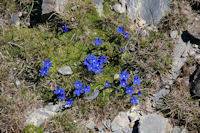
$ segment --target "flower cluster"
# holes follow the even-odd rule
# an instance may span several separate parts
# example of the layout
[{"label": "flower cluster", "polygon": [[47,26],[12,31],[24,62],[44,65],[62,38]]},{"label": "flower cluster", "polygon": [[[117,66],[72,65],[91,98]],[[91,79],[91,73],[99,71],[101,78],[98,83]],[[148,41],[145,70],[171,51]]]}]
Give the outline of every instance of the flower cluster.
[{"label": "flower cluster", "polygon": [[92,87],[85,85],[83,87],[83,83],[78,81],[78,80],[74,83],[74,87],[76,88],[74,91],[74,93],[78,96],[82,95],[80,94],[83,93],[90,93],[91,92],[90,89]]},{"label": "flower cluster", "polygon": [[68,32],[69,29],[68,28],[64,23],[62,26],[63,33],[64,32]]},{"label": "flower cluster", "polygon": [[73,98],[67,100],[66,101],[65,105],[69,105],[70,106],[74,103]]},{"label": "flower cluster", "polygon": [[100,46],[101,42],[102,42],[104,41],[99,38],[99,37],[95,40],[93,40],[96,45],[99,46]]},{"label": "flower cluster", "polygon": [[60,100],[65,99],[65,89],[62,88],[61,90],[60,87],[57,86],[55,91],[54,92],[57,96],[59,99]]},{"label": "flower cluster", "polygon": [[97,56],[99,57],[92,55],[89,54],[85,60],[84,63],[84,65],[87,65],[88,69],[88,71],[92,71],[96,74],[100,74],[102,70],[104,63],[107,63],[106,56]]},{"label": "flower cluster", "polygon": [[[130,95],[131,96],[135,93],[134,88],[133,86],[126,86],[128,85],[128,81],[127,81],[130,76],[129,73],[128,75],[126,70],[120,73],[120,80],[121,78],[120,82],[120,86],[124,88],[126,88],[126,93]],[[133,85],[140,85],[140,81],[141,82],[138,76],[134,77],[133,81]],[[137,99],[139,98],[135,97],[132,97],[131,99],[131,103],[133,103],[133,105],[137,104],[138,103]],[[139,92],[138,90],[137,95],[141,95],[142,94],[140,90]]]},{"label": "flower cluster", "polygon": [[44,64],[43,69],[39,70],[39,73],[40,71],[42,78],[44,75],[48,75],[48,72],[52,64],[52,61],[51,63],[49,58],[48,60],[44,61]]},{"label": "flower cluster", "polygon": [[129,38],[130,34],[126,33],[124,27],[118,27],[117,33],[118,31],[119,33],[124,35],[125,38]]}]

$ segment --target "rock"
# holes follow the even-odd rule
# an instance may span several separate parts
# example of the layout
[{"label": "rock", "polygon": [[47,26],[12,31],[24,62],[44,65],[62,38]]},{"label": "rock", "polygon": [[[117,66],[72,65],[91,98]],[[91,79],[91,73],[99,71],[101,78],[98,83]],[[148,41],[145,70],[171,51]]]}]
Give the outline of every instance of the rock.
[{"label": "rock", "polygon": [[[118,13],[125,13],[126,12],[125,7],[122,7],[122,5],[121,4],[117,4],[113,6],[114,11],[118,12]],[[125,6],[125,5],[124,6]]]},{"label": "rock", "polygon": [[191,49],[189,52],[189,56],[195,56],[196,52],[195,51]]},{"label": "rock", "polygon": [[119,74],[115,74],[114,76],[114,80],[116,80],[120,78],[120,75]]},{"label": "rock", "polygon": [[57,71],[61,74],[64,75],[69,75],[73,74],[73,72],[69,66],[64,66],[62,67]]},{"label": "rock", "polygon": [[88,100],[92,100],[96,98],[99,94],[99,90],[96,90],[95,92],[91,94],[87,97],[85,98]]},{"label": "rock", "polygon": [[103,0],[93,0],[95,6],[97,11],[101,17],[104,13],[103,8]]},{"label": "rock", "polygon": [[0,87],[1,93],[2,96],[4,91],[3,87]]},{"label": "rock", "polygon": [[146,115],[142,117],[141,118],[139,124],[140,122],[139,127],[139,133],[169,133],[170,131],[170,126],[168,122],[168,119],[165,118],[157,114],[149,114],[151,115]]},{"label": "rock", "polygon": [[158,92],[159,93],[154,94],[153,98],[154,102],[162,102],[162,100],[159,100],[164,97],[166,96],[164,95],[166,95],[171,91],[169,90],[164,88],[162,89]]},{"label": "rock", "polygon": [[192,76],[191,80],[191,84],[190,88],[192,93],[192,95],[196,95],[200,97],[200,66],[198,66],[194,73],[191,75],[195,75],[193,76]]},{"label": "rock", "polygon": [[66,4],[67,4],[67,0],[43,0],[42,5],[42,15],[52,13],[53,12],[60,13],[64,12]]},{"label": "rock", "polygon": [[86,124],[86,127],[91,130],[94,130],[95,128],[95,123],[92,121],[88,121],[90,122]]},{"label": "rock", "polygon": [[17,78],[15,82],[16,86],[19,86],[21,83]]},{"label": "rock", "polygon": [[120,13],[124,13],[125,10],[125,12],[129,18],[133,20],[137,18],[138,17],[142,19],[148,24],[158,24],[163,16],[168,12],[170,8],[170,4],[172,0],[119,0],[119,3],[113,6],[114,10]]},{"label": "rock", "polygon": [[123,133],[132,133],[132,132],[131,128],[127,127],[126,127],[122,129]]},{"label": "rock", "polygon": [[170,133],[187,133],[189,132],[185,129],[182,129],[178,127],[174,127],[174,129],[173,127]]},{"label": "rock", "polygon": [[170,37],[173,39],[177,38],[178,32],[179,31],[171,31],[170,33]]},{"label": "rock", "polygon": [[113,133],[124,133],[120,130],[116,130],[118,131],[114,131]]},{"label": "rock", "polygon": [[11,18],[11,25],[18,27],[20,26],[20,18],[22,15],[22,13],[20,12],[17,13],[12,15]]},{"label": "rock", "polygon": [[72,5],[71,10],[73,10],[73,11],[77,9],[77,6],[73,6]]},{"label": "rock", "polygon": [[135,118],[134,117],[129,115],[128,117],[130,121],[131,122],[135,120]]},{"label": "rock", "polygon": [[126,112],[120,112],[114,119],[111,124],[111,129],[113,132],[116,131],[121,130],[126,127],[128,126],[130,121],[129,122],[128,116]]},{"label": "rock", "polygon": [[110,119],[102,121],[102,123],[106,129],[111,130],[111,120]]},{"label": "rock", "polygon": [[54,105],[51,103],[43,108],[40,108],[30,113],[28,117],[27,118],[26,123],[27,125],[32,124],[36,126],[40,126],[43,123],[51,118],[56,115],[59,110],[61,110],[61,107],[66,103],[61,102],[63,103],[59,103],[55,105]]}]

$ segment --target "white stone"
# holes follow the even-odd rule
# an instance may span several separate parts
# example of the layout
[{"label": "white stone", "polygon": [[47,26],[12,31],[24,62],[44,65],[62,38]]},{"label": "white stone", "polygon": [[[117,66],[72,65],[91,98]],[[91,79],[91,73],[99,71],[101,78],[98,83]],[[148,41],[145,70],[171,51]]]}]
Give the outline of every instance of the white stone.
[{"label": "white stone", "polygon": [[61,74],[64,75],[69,75],[73,74],[73,72],[69,66],[64,66],[62,67],[57,71]]}]

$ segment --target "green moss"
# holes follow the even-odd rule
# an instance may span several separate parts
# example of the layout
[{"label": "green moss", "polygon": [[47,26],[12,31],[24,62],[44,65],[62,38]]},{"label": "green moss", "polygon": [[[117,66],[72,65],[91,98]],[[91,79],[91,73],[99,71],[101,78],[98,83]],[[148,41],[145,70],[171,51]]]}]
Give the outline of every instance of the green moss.
[{"label": "green moss", "polygon": [[33,125],[29,125],[25,127],[24,130],[25,133],[43,133],[42,128],[41,127],[37,127]]}]

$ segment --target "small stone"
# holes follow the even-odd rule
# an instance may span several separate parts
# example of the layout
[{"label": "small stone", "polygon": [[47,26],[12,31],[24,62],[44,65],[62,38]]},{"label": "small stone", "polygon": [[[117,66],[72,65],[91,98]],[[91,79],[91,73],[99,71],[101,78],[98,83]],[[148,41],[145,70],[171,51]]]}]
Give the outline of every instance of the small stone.
[{"label": "small stone", "polygon": [[97,90],[91,94],[87,97],[86,98],[86,99],[91,100],[95,99],[99,94],[99,90]]},{"label": "small stone", "polygon": [[0,87],[1,92],[1,96],[4,91],[3,87]]},{"label": "small stone", "polygon": [[164,97],[166,96],[164,95],[166,95],[171,91],[169,90],[164,88],[162,89],[158,92],[159,93],[154,94],[153,100],[155,101],[153,102],[162,102],[162,100],[159,100]]},{"label": "small stone", "polygon": [[123,6],[120,4],[115,4],[113,7],[114,11],[119,13],[123,13],[127,10],[125,10],[125,6]]},{"label": "small stone", "polygon": [[73,6],[72,8],[71,6],[71,10],[73,10],[73,11],[77,9],[77,6]]},{"label": "small stone", "polygon": [[174,127],[171,131],[171,133],[181,133],[181,129],[178,127]]},{"label": "small stone", "polygon": [[20,11],[19,13],[13,14],[11,17],[11,25],[16,26],[16,27],[20,26],[20,18],[22,14]]},{"label": "small stone", "polygon": [[16,86],[19,86],[21,84],[19,80],[17,79],[15,82]]},{"label": "small stone", "polygon": [[72,23],[74,21],[76,20],[73,18],[71,18]]},{"label": "small stone", "polygon": [[140,123],[139,126],[139,133],[169,133],[170,131],[170,126],[168,122],[168,119],[165,118],[157,114],[149,114],[151,115],[146,115],[142,117],[141,118],[139,122]]},{"label": "small stone", "polygon": [[91,122],[87,123],[86,127],[91,130],[94,130],[95,128],[95,123],[93,121],[89,121]]},{"label": "small stone", "polygon": [[119,74],[115,74],[114,76],[114,80],[116,80],[120,78],[120,75]]},{"label": "small stone", "polygon": [[73,74],[73,73],[70,67],[69,66],[65,66],[61,68],[57,71],[61,74],[64,75],[69,75]]},{"label": "small stone", "polygon": [[120,130],[116,130],[118,131],[114,131],[113,133],[124,133]]},{"label": "small stone", "polygon": [[178,32],[179,31],[171,31],[170,36],[173,40],[174,39],[177,38]]},{"label": "small stone", "polygon": [[128,116],[126,112],[120,112],[114,119],[111,124],[111,128],[113,132],[118,130],[122,130],[123,128],[128,126],[129,125],[129,121]]}]

